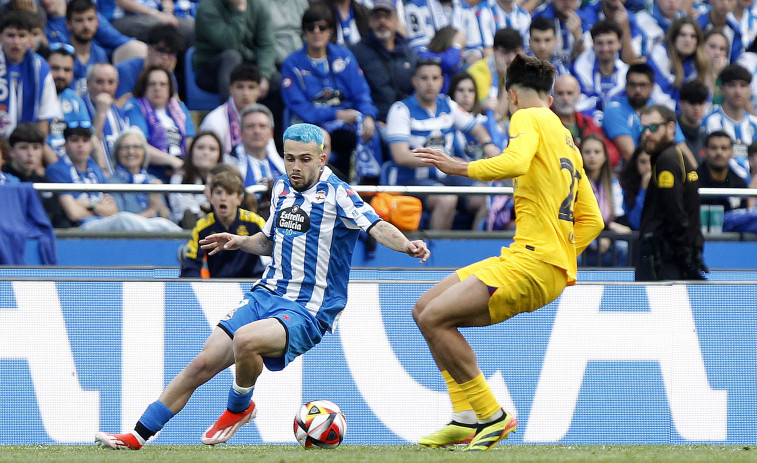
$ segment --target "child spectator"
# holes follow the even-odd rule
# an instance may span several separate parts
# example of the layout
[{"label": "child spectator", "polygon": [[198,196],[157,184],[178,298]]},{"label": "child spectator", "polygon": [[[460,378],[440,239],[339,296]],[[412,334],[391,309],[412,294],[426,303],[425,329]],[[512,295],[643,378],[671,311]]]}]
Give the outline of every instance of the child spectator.
[{"label": "child spectator", "polygon": [[[84,231],[107,231],[111,230],[128,231],[155,231],[155,226],[146,218],[134,213],[119,210],[116,200],[112,195],[94,192],[74,192],[61,194],[59,200],[68,219]],[[104,173],[91,157],[93,149],[92,125],[85,123],[81,124],[73,123],[64,130],[66,154],[56,163],[48,167],[47,176],[54,183],[99,184],[106,183]]]},{"label": "child spectator", "polygon": [[263,219],[253,212],[240,208],[245,193],[240,173],[222,172],[212,176],[209,183],[209,201],[214,211],[198,221],[187,244],[181,268],[180,277],[199,278],[203,273],[203,261],[207,260],[207,278],[259,278],[262,274],[264,267],[259,256],[239,250],[231,251],[224,251],[208,256],[198,242],[211,234],[225,232],[243,236],[250,236],[262,230],[265,223]]},{"label": "child spectator", "polygon": [[[44,136],[38,126],[33,123],[23,123],[16,126],[9,139],[9,148],[7,152],[7,160],[2,169],[6,173],[18,178],[20,182],[41,183],[48,183],[52,182],[45,176],[38,173],[45,171],[42,164],[44,140]],[[58,193],[47,192],[39,194],[44,208],[54,228],[67,228],[72,225],[66,216],[60,204]]]}]

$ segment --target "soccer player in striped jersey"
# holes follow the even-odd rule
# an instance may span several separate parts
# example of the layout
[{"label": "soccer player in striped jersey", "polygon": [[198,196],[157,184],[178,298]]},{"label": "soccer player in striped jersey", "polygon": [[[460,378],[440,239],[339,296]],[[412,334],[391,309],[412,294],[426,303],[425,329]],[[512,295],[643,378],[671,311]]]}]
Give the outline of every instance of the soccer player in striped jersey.
[{"label": "soccer player in striped jersey", "polygon": [[509,66],[505,84],[512,114],[509,146],[498,156],[469,163],[449,156],[438,150],[422,148],[414,150],[417,157],[451,175],[459,175],[482,180],[513,178],[516,219],[516,232],[512,246],[502,248],[500,256],[491,257],[463,268],[444,279],[421,297],[413,309],[413,315],[447,384],[453,407],[452,422],[439,431],[420,440],[419,444],[435,448],[469,441],[467,450],[488,450],[515,429],[518,420],[498,404],[477,365],[475,353],[459,331],[459,327],[486,326],[501,322],[520,313],[533,311],[556,299],[565,287],[575,283],[578,255],[598,236],[604,226],[599,208],[584,170],[581,156],[570,133],[550,109],[552,98],[549,94],[556,74],[554,66],[536,58],[518,55]]},{"label": "soccer player in striped jersey", "polygon": [[225,442],[232,437],[238,428],[255,416],[256,406],[252,399],[253,387],[264,366],[273,371],[281,370],[290,362],[319,343],[325,333],[332,331],[347,301],[347,289],[352,255],[360,229],[366,231],[380,243],[392,249],[426,261],[431,254],[423,240],[410,241],[394,226],[384,221],[345,183],[339,180],[326,165],[326,156],[323,152],[324,137],[320,128],[310,124],[295,124],[284,132],[284,160],[287,175],[280,178],[273,188],[270,216],[262,231],[252,236],[243,236],[221,233],[210,235],[199,243],[209,254],[238,249],[254,254],[271,256],[272,260],[262,277],[211,334],[201,352],[166,388],[157,401],[149,405],[132,432],[121,434],[96,433],[95,442],[112,449],[139,449],[185,406],[193,392],[200,386],[231,365],[236,366],[236,378],[230,390],[226,409],[221,416],[201,437],[202,443],[210,445]]}]

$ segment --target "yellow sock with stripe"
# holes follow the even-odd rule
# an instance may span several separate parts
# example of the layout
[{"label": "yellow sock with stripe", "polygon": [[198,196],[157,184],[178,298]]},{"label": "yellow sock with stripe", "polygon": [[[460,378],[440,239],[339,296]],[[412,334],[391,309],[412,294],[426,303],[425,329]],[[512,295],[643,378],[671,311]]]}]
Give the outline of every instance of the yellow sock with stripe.
[{"label": "yellow sock with stripe", "polygon": [[462,383],[459,386],[466,396],[467,400],[475,412],[479,420],[485,420],[491,417],[501,411],[501,407],[498,403],[485,380],[483,373],[480,373],[478,376],[468,382]]},{"label": "yellow sock with stripe", "polygon": [[446,383],[448,391],[453,407],[453,413],[458,413],[473,410],[473,408],[468,401],[465,393],[457,383],[451,376],[447,370],[441,371],[441,373]]}]

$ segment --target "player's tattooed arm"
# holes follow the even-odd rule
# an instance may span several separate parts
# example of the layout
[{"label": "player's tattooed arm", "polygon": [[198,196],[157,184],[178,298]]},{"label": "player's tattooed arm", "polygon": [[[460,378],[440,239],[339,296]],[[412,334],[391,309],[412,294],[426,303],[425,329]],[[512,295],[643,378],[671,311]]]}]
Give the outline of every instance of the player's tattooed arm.
[{"label": "player's tattooed arm", "polygon": [[369,231],[370,235],[374,237],[381,244],[393,250],[407,254],[413,257],[420,258],[422,264],[430,257],[430,252],[427,247],[425,242],[418,240],[411,241],[407,239],[403,233],[393,225],[385,221],[378,221]]}]

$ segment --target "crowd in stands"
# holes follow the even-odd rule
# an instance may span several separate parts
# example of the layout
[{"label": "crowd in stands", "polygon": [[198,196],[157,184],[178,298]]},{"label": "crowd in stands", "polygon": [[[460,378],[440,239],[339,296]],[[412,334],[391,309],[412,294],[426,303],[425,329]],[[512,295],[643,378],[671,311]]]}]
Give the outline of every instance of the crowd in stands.
[{"label": "crowd in stands", "polygon": [[[553,108],[580,146],[608,231],[635,231],[649,178],[649,156],[639,148],[641,108],[662,103],[678,113],[677,146],[698,167],[703,186],[757,188],[757,78],[757,0],[235,0],[9,0],[0,6],[0,129],[3,163],[0,182],[142,183],[207,184],[216,165],[231,164],[241,176],[243,186],[272,183],[283,171],[280,134],[289,124],[302,121],[322,126],[330,142],[329,164],[338,176],[356,184],[478,186],[420,164],[410,152],[417,147],[434,147],[466,159],[495,156],[506,146],[509,110],[503,83],[509,62],[520,52],[550,61],[557,69]],[[212,195],[67,193],[43,195],[43,203],[55,228],[168,230],[194,227],[215,209]],[[434,195],[424,198],[425,228],[508,229],[515,221],[509,197]],[[218,96],[218,105],[208,112],[196,112],[186,81]],[[727,211],[753,206],[754,201],[720,198]],[[268,213],[265,193],[251,198],[260,217]],[[608,244],[600,240],[589,249],[600,259]],[[230,197],[237,187],[226,181],[219,183]]]}]

